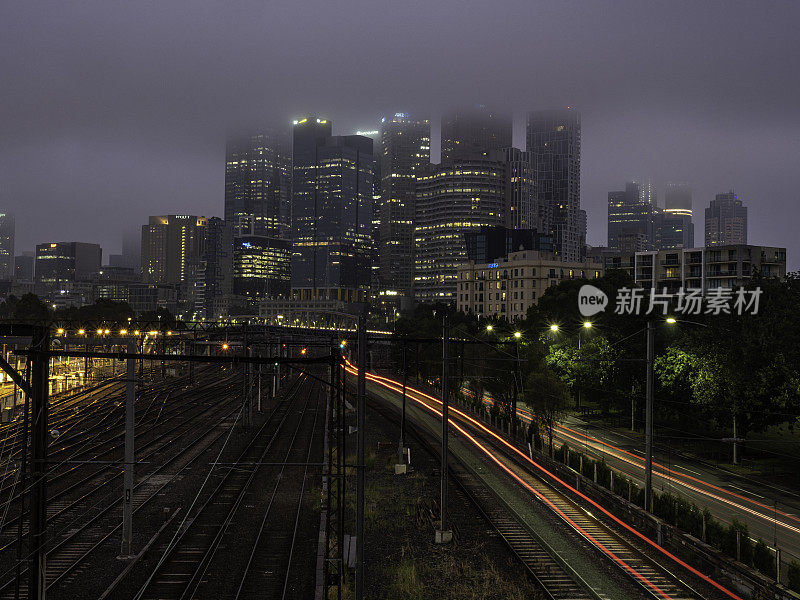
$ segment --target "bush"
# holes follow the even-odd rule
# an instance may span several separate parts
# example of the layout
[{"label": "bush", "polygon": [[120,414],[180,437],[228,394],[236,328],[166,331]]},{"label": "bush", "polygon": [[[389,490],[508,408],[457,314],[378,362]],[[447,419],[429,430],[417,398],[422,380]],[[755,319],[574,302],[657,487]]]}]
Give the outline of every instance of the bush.
[{"label": "bush", "polygon": [[787,579],[788,587],[793,591],[800,593],[800,564],[795,561],[792,561],[789,566],[787,572]]},{"label": "bush", "polygon": [[533,430],[533,440],[534,446],[537,450],[541,451],[543,448],[543,442],[541,434],[539,428],[536,424],[532,424]]},{"label": "bush", "polygon": [[776,562],[773,554],[763,540],[759,539],[753,550],[753,564],[755,568],[763,574],[768,576],[774,579],[776,576]]},{"label": "bush", "polygon": [[702,538],[703,522],[703,513],[695,504],[683,498],[676,498],[676,523],[678,528],[699,539]]}]

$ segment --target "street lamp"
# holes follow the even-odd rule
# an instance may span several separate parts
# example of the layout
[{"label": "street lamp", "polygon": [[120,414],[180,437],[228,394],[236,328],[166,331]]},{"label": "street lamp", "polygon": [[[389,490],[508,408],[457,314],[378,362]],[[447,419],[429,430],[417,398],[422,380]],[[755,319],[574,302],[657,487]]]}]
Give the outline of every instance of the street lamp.
[{"label": "street lamp", "polygon": [[516,339],[520,339],[522,334],[518,331],[517,330],[514,334],[514,336]]},{"label": "street lamp", "polygon": [[550,325],[550,331],[553,332],[558,332],[559,330],[559,325],[554,323]]},{"label": "street lamp", "polygon": [[492,332],[493,330],[493,326],[490,324],[486,326],[486,331],[488,332]]}]

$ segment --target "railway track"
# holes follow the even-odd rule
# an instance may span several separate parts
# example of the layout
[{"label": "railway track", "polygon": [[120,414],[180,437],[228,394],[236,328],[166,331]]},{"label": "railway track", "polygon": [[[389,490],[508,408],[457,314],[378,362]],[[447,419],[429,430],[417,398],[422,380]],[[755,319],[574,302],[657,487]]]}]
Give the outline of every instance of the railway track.
[{"label": "railway track", "polygon": [[[49,527],[58,529],[60,521],[68,520],[66,527],[73,525],[76,518],[73,513],[86,503],[89,498],[109,489],[111,494],[116,493],[114,486],[122,476],[119,466],[115,461],[107,461],[94,465],[91,461],[96,460],[114,450],[122,451],[124,443],[116,443],[110,448],[96,452],[66,471],[50,476],[48,483],[49,493],[47,514]],[[169,448],[176,440],[190,433],[194,422],[199,418],[204,418],[219,408],[217,401],[218,394],[229,394],[238,388],[230,382],[226,387],[216,387],[192,399],[203,403],[196,406],[188,404],[171,414],[161,425],[159,431],[139,429],[136,439],[138,461],[144,465]],[[9,541],[2,534],[18,524],[19,516],[6,521],[0,529],[0,552],[7,550],[16,540]],[[87,468],[94,469],[89,474],[80,476],[76,480],[77,471]],[[53,482],[59,483],[66,478],[70,478],[60,487],[54,489]],[[148,466],[140,466],[138,470],[147,473]],[[27,519],[24,523],[23,532],[27,532]],[[20,500],[21,492],[15,499]]]},{"label": "railway track", "polygon": [[[48,506],[48,526],[50,537],[47,550],[48,564],[48,590],[67,585],[82,571],[89,556],[110,542],[118,543],[118,533],[121,526],[121,498],[118,487],[109,484],[114,478],[109,478],[64,507],[58,499]],[[197,431],[194,419],[184,423],[182,432],[171,431],[164,439],[164,443],[151,456],[161,453],[166,458],[158,466],[139,470],[133,492],[134,514],[138,513],[204,455],[205,451],[226,436],[233,424],[230,419],[242,410],[239,404],[235,403],[213,419],[212,424]],[[0,598],[14,598],[15,579],[13,566],[0,574]],[[220,395],[220,389],[212,389],[213,402],[200,412],[206,416],[225,404],[225,395]],[[241,386],[229,385],[227,392],[227,401],[236,398]],[[26,580],[23,576],[21,583],[22,597],[27,593]],[[3,560],[4,564],[15,565],[16,561]],[[106,492],[98,495],[99,490]]]},{"label": "railway track", "polygon": [[[457,486],[457,491],[478,510],[530,574],[539,584],[547,600],[597,600],[603,597],[593,592],[587,583],[578,583],[581,577],[562,559],[557,559],[554,554],[538,536],[521,524],[511,508],[505,505],[493,490],[487,487],[483,481],[460,461],[454,460],[449,464],[450,477]],[[433,435],[413,426],[407,430],[409,437],[413,437],[430,455],[438,457],[442,454]],[[376,400],[368,400],[369,408],[391,421],[400,422],[397,413]]]},{"label": "railway track", "polygon": [[[690,566],[672,560],[661,551],[605,519],[599,518],[579,501],[580,497],[571,493],[572,488],[564,482],[559,483],[548,476],[547,471],[488,427],[456,408],[451,408],[450,421],[456,435],[462,437],[479,450],[483,459],[489,466],[506,472],[523,490],[532,495],[587,545],[597,551],[608,563],[613,565],[638,586],[646,597],[675,600],[737,598],[736,594],[695,571],[690,572]],[[421,407],[429,414],[441,419],[440,402],[432,396],[410,389],[408,395],[412,402]],[[399,389],[395,383],[385,378],[368,375],[369,379],[395,392]],[[597,512],[596,507],[590,509]]]},{"label": "railway track", "polygon": [[[276,407],[232,465],[226,467],[220,481],[191,507],[153,571],[134,597],[136,600],[208,597],[230,597],[226,594],[208,591],[207,586],[217,587],[221,584],[215,573],[231,571],[232,556],[222,554],[227,532],[250,495],[251,502],[267,503],[261,524],[270,519],[269,540],[262,536],[263,526],[257,533],[248,564],[240,577],[237,597],[249,597],[252,589],[263,597],[266,590],[276,588],[275,574],[280,573],[280,583],[286,590],[289,568],[284,576],[274,558],[262,553],[274,553],[276,543],[284,547],[289,543],[289,555],[277,557],[282,561],[290,558],[297,528],[299,506],[305,484],[281,475],[294,457],[308,457],[316,433],[320,402],[316,384],[306,380],[298,383]],[[270,495],[253,494],[254,481],[257,475],[273,470],[278,466],[282,467]],[[300,485],[300,500],[290,519],[281,504],[286,494],[281,492],[286,485]],[[237,550],[244,540],[235,539]]]}]

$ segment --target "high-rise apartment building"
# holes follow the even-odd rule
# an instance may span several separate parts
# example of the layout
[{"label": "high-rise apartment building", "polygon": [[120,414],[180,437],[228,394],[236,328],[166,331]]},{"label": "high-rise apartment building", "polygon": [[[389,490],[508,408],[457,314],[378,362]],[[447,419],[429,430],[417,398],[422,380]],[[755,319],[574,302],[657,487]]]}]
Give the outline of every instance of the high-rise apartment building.
[{"label": "high-rise apartment building", "polygon": [[705,246],[736,244],[741,245],[747,245],[747,209],[734,192],[730,192],[721,194],[717,194],[715,200],[712,200],[709,207],[705,209]]},{"label": "high-rise apartment building", "polygon": [[379,273],[381,289],[391,291],[404,296],[411,296],[414,278],[414,223],[416,204],[416,189],[417,179],[430,164],[430,122],[426,119],[411,118],[407,113],[395,113],[394,116],[382,118],[379,157],[381,186],[380,205],[379,253],[380,267]]},{"label": "high-rise apartment building", "polygon": [[332,136],[330,120],[308,117],[295,121],[293,133],[293,172],[291,285],[293,297],[301,300],[332,299],[350,302],[363,302],[367,300],[371,282],[372,208],[374,166],[373,143],[370,138],[358,135]]},{"label": "high-rise apartment building", "polygon": [[581,121],[579,112],[570,108],[565,110],[553,110],[530,112],[527,119],[526,144],[527,151],[531,153],[536,181],[536,203],[546,221],[543,233],[550,233],[553,237],[557,255],[564,261],[578,261],[584,252],[581,242],[581,230],[580,213],[581,209],[580,170],[581,148]]},{"label": "high-rise apartment building", "polygon": [[417,181],[417,198],[414,227],[415,235],[415,271],[414,294],[416,300],[424,302],[456,302],[457,266],[467,260],[465,233],[479,231],[482,226],[502,226],[506,223],[507,201],[507,187],[505,154],[501,151],[494,151],[486,156],[452,160],[446,163],[431,166]]},{"label": "high-rise apartment building", "polygon": [[472,158],[476,156],[485,156],[493,150],[501,150],[512,146],[513,121],[510,114],[491,111],[481,104],[469,109],[454,111],[443,116],[441,124],[441,162],[444,163],[456,159]]},{"label": "high-rise apartment building", "polygon": [[15,231],[15,221],[13,215],[6,213],[0,213],[0,280],[5,281],[11,281],[14,275],[14,253]]},{"label": "high-rise apartment building", "polygon": [[246,235],[260,235],[288,239],[291,222],[291,154],[288,132],[275,129],[267,129],[254,134],[231,138],[226,146],[225,196],[225,221],[232,224],[235,236]]}]

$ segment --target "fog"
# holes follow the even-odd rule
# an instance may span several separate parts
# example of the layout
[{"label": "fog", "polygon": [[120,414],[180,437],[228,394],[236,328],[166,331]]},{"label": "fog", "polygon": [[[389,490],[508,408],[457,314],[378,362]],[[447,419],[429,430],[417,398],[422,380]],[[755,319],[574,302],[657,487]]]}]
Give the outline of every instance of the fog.
[{"label": "fog", "polygon": [[689,182],[693,186],[697,241],[702,244],[703,210],[714,194],[734,189],[750,209],[749,243],[788,246],[789,269],[800,269],[798,170],[800,166],[799,2],[536,2],[532,1],[486,2],[103,2],[2,2],[0,16],[0,209],[17,215],[17,254],[45,241],[97,241],[106,256],[120,251],[122,230],[139,228],[150,214],[181,213],[222,215],[225,132],[270,123],[288,126],[293,117],[312,112],[333,120],[335,134],[377,128],[381,114],[404,111],[436,119],[447,107],[479,103],[512,109],[516,115],[515,144],[524,144],[524,115],[527,110],[571,105],[581,110],[583,122],[582,205],[589,213],[589,243],[606,243],[606,195],[630,179],[653,179],[662,201],[665,181]]}]

